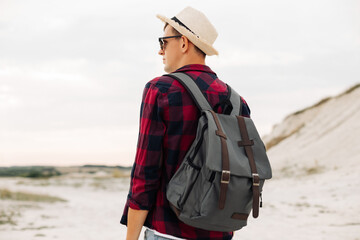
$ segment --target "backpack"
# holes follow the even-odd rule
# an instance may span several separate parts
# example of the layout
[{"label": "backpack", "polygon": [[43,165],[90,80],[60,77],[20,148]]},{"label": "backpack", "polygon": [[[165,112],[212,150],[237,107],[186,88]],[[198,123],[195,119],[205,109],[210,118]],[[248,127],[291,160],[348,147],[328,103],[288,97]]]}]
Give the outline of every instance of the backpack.
[{"label": "backpack", "polygon": [[229,98],[233,108],[230,115],[215,113],[194,80],[186,74],[178,72],[166,75],[179,81],[189,92],[201,113],[198,123],[196,137],[184,159],[167,186],[166,195],[172,209],[181,221],[191,226],[207,230],[227,232],[238,230],[247,225],[247,218],[252,209],[254,219],[258,217],[259,211],[259,203],[265,179],[270,179],[272,175],[271,167],[267,156],[265,147],[251,119],[241,116],[241,98],[228,84]]}]

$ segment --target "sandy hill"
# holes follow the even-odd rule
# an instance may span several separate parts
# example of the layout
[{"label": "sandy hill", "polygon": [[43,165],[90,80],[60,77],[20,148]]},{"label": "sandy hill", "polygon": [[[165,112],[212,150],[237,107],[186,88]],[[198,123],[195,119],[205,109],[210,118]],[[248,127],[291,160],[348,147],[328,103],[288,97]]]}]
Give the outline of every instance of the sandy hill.
[{"label": "sandy hill", "polygon": [[270,134],[264,138],[275,174],[278,173],[298,174],[300,170],[323,172],[332,169],[339,169],[343,170],[358,169],[360,156],[360,83],[345,92],[335,97],[327,98],[312,106],[292,114],[285,118],[283,122],[275,126]]},{"label": "sandy hill", "polygon": [[263,206],[260,210],[260,215],[258,219],[249,218],[248,226],[236,233],[234,239],[251,239],[258,238],[270,240],[281,239],[308,239],[317,239],[336,240],[340,239],[353,240],[360,239],[360,139],[360,83],[347,91],[335,97],[327,98],[312,106],[292,114],[287,117],[280,123],[274,127],[272,132],[264,138],[268,150],[268,154],[273,170],[273,179],[266,181],[263,190]]}]

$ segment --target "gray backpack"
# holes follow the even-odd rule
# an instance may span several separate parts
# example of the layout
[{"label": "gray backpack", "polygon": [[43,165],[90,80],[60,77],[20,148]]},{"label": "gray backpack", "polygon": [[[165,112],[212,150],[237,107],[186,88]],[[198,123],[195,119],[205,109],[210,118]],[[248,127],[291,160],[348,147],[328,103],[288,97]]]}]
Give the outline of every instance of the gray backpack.
[{"label": "gray backpack", "polygon": [[191,226],[207,230],[228,232],[237,230],[247,225],[247,217],[252,209],[254,218],[258,217],[259,209],[259,201],[265,179],[270,179],[272,176],[271,167],[267,156],[265,147],[251,119],[240,116],[241,110],[241,100],[239,95],[228,86],[230,93],[230,101],[233,107],[231,114],[227,115],[215,113],[193,79],[184,73],[173,73],[168,75],[176,79],[186,88],[201,111],[201,117],[199,118],[196,137],[179,168],[168,184],[166,194],[172,208],[181,221]]}]

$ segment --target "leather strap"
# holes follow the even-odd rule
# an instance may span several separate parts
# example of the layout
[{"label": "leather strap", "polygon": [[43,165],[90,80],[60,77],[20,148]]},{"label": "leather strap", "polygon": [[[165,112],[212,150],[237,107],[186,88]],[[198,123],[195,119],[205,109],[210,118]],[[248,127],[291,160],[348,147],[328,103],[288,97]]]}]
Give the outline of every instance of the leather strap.
[{"label": "leather strap", "polygon": [[246,221],[248,217],[248,214],[244,213],[232,213],[234,214],[230,217],[233,219],[241,220]]},{"label": "leather strap", "polygon": [[253,140],[250,140],[248,134],[244,117],[238,116],[237,117],[242,141],[239,141],[238,144],[240,147],[244,147],[246,155],[247,155],[249,162],[252,175],[253,185],[252,183],[253,201],[253,218],[257,218],[259,214],[259,209],[260,185],[260,181],[259,176],[257,172],[253,151],[251,146],[254,144]]},{"label": "leather strap", "polygon": [[215,121],[215,123],[217,127],[216,134],[220,137],[221,145],[222,166],[222,169],[220,189],[219,206],[220,209],[224,209],[226,200],[226,195],[228,186],[230,179],[230,167],[228,150],[226,140],[227,138],[225,134],[222,130],[220,123],[214,111],[210,111]]}]

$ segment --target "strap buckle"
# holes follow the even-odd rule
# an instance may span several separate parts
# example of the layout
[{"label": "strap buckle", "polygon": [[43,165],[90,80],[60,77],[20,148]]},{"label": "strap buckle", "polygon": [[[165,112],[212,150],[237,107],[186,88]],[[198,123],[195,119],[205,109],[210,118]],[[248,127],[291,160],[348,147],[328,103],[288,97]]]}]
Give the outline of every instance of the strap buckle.
[{"label": "strap buckle", "polygon": [[221,183],[228,184],[229,184],[230,178],[230,171],[226,170],[222,170],[221,179]]},{"label": "strap buckle", "polygon": [[259,175],[258,173],[252,173],[253,185],[254,186],[260,186],[260,182]]}]

